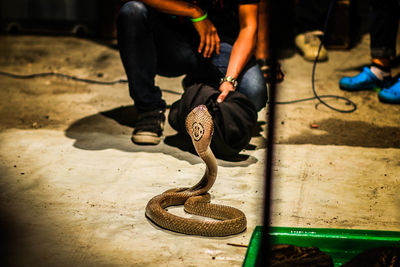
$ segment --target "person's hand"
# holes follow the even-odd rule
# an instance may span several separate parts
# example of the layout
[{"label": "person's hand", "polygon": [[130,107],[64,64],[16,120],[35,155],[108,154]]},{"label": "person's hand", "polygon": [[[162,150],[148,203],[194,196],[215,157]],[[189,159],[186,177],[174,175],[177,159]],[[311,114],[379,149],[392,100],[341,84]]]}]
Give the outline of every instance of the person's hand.
[{"label": "person's hand", "polygon": [[192,22],[199,35],[200,39],[200,41],[198,49],[198,53],[203,53],[203,57],[208,58],[209,58],[214,51],[218,54],[219,54],[220,48],[220,39],[218,35],[216,27],[213,24],[209,19],[204,19],[204,20],[196,22]]},{"label": "person's hand", "polygon": [[219,103],[222,103],[225,99],[227,95],[228,95],[230,91],[235,91],[234,86],[229,82],[225,82],[220,85],[219,89],[221,92],[217,99],[218,104]]}]

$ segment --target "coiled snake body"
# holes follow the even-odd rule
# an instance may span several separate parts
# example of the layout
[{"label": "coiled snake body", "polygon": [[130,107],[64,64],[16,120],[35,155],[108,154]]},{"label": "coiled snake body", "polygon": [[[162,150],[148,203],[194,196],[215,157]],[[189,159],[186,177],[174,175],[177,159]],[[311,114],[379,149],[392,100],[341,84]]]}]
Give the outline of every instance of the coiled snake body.
[{"label": "coiled snake body", "polygon": [[[227,206],[213,204],[209,203],[211,198],[208,192],[213,185],[215,181],[217,173],[217,162],[215,157],[211,150],[210,145],[213,132],[213,120],[207,109],[204,105],[200,105],[191,111],[186,119],[186,128],[191,138],[196,151],[206,165],[206,170],[201,180],[195,186],[188,188],[179,188],[171,189],[151,199],[146,206],[146,216],[159,226],[177,232],[187,234],[207,236],[225,236],[240,233],[246,229],[246,218],[243,212],[235,208]],[[186,212],[206,217],[218,219],[214,221],[209,220],[207,221],[197,219],[180,217],[167,212],[166,208],[174,205],[183,205]]]}]

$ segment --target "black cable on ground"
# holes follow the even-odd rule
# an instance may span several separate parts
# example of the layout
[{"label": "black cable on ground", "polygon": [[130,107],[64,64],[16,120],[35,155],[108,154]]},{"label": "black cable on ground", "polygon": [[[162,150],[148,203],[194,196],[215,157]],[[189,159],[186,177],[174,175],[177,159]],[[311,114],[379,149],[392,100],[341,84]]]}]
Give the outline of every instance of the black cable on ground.
[{"label": "black cable on ground", "polygon": [[[0,71],[0,75],[18,79],[30,79],[42,77],[47,77],[52,76],[69,79],[72,80],[87,83],[93,84],[108,85],[112,85],[120,83],[128,83],[128,80],[124,79],[121,79],[113,81],[103,81],[95,80],[80,78],[71,75],[60,73],[51,72],[26,75],[15,74],[7,72]],[[174,90],[165,89],[161,89],[162,91],[173,94],[180,95],[181,95],[181,93],[173,91]]]},{"label": "black cable on ground", "polygon": [[0,75],[6,76],[19,79],[30,79],[40,77],[46,77],[53,76],[58,77],[65,78],[81,82],[89,83],[94,84],[109,85],[113,85],[119,83],[126,83],[129,81],[122,79],[114,81],[103,81],[93,80],[89,79],[79,78],[75,76],[59,73],[52,72],[42,73],[33,74],[27,75],[23,75],[15,74],[7,72],[0,71]]},{"label": "black cable on ground", "polygon": [[[328,24],[329,19],[335,3],[337,1],[333,0],[330,3],[324,25],[323,33],[321,43],[319,47],[318,52],[313,64],[312,75],[311,80],[314,97],[282,102],[275,102],[275,104],[290,104],[308,101],[316,99],[322,104],[335,111],[343,113],[350,113],[354,112],[357,108],[357,106],[354,102],[347,98],[342,96],[334,95],[318,95],[315,88],[315,76],[316,68],[320,53],[322,47],[324,43]],[[346,104],[352,106],[352,108],[347,110],[336,108],[322,100],[323,98],[325,99],[329,98],[340,99],[346,101]]]}]

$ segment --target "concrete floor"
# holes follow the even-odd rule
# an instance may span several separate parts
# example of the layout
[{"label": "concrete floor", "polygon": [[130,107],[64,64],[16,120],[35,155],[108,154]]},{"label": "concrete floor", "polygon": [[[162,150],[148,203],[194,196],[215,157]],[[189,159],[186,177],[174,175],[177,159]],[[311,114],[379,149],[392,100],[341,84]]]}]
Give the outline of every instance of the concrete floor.
[{"label": "concrete floor", "polygon": [[[213,202],[234,206],[244,211],[248,220],[248,228],[243,234],[224,238],[208,238],[182,235],[160,229],[145,218],[143,209],[150,198],[172,187],[193,185],[202,175],[205,166],[200,159],[182,147],[173,130],[167,124],[164,142],[156,146],[138,146],[131,143],[130,136],[136,116],[125,83],[111,86],[90,84],[54,77],[23,80],[0,76],[0,235],[4,244],[0,254],[7,266],[241,266],[247,249],[229,244],[247,245],[255,226],[261,224],[266,131],[266,109],[259,113],[259,134],[254,137],[248,150],[242,152],[242,160],[235,162],[219,160],[219,175],[211,192]],[[316,86],[319,94],[335,94],[351,98],[358,106],[357,111],[351,114],[334,112],[314,101],[277,106],[276,145],[274,174],[272,226],[393,230],[400,231],[400,106],[379,103],[375,92],[350,93],[339,90],[338,81],[342,75],[355,75],[369,60],[369,38],[365,35],[360,44],[348,51],[329,51],[329,61],[317,65]],[[29,36],[0,36],[0,71],[27,74],[52,71],[105,81],[125,78],[118,51],[103,44],[88,40],[71,37]],[[283,101],[312,96],[310,85],[312,64],[304,61],[298,54],[280,61],[286,76],[284,81],[278,88],[278,100]],[[179,98],[182,77],[168,78],[156,77],[167,103],[171,104]],[[334,100],[328,102],[337,107],[346,108],[350,106]],[[187,217],[179,206],[169,211]],[[398,75],[400,68],[395,66],[393,74]]]}]

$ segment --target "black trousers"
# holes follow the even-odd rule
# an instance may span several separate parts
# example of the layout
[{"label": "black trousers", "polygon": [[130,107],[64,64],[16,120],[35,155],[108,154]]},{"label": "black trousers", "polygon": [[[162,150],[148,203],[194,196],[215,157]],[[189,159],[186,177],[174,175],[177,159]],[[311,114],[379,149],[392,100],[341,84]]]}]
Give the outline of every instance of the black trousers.
[{"label": "black trousers", "polygon": [[389,58],[395,56],[395,52],[397,32],[398,28],[400,10],[399,7],[399,1],[395,0],[370,0],[370,32],[371,42],[370,40],[371,56],[374,58],[381,57],[385,58]]}]

